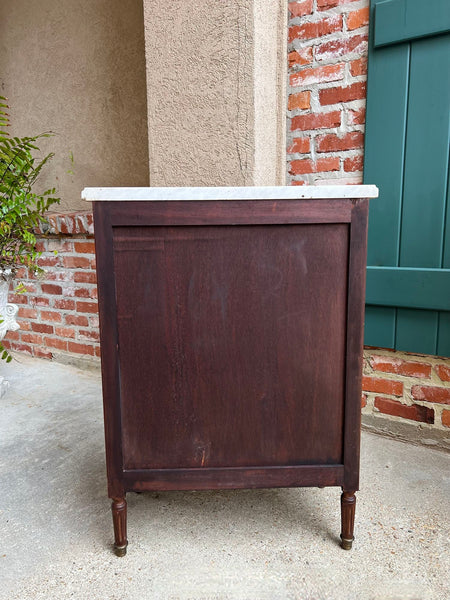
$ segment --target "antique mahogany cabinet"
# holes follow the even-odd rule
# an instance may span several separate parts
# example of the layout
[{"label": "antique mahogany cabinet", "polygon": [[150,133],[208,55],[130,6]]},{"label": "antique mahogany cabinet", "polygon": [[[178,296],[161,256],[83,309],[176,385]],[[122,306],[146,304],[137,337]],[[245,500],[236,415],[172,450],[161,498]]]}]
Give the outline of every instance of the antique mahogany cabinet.
[{"label": "antique mahogany cabinet", "polygon": [[127,491],[314,486],[341,486],[342,547],[348,549],[352,546],[356,492],[359,480],[360,409],[368,199],[379,194],[374,186],[339,186],[331,187],[189,188],[86,188],[82,197],[93,202],[97,262],[108,489],[112,504],[116,554],[123,556],[126,551]]}]

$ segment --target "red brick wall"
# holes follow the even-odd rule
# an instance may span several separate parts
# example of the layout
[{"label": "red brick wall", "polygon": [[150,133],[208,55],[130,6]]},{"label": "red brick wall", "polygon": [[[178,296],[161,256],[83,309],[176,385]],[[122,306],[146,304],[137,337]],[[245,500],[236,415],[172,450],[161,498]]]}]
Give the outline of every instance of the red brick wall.
[{"label": "red brick wall", "polygon": [[422,428],[439,429],[447,432],[450,427],[450,359],[366,348],[364,362],[362,403],[363,415],[374,415],[380,418],[392,419],[420,424]]},{"label": "red brick wall", "polygon": [[39,262],[46,272],[44,276],[38,278],[29,274],[23,268],[19,273],[19,280],[23,282],[27,289],[25,294],[10,293],[10,301],[19,305],[18,321],[20,325],[20,331],[8,332],[4,343],[5,347],[34,356],[52,359],[61,353],[88,357],[94,360],[100,357],[94,239],[93,238],[93,222],[91,213],[77,213],[50,216],[50,227],[47,233],[39,239],[39,249],[43,252]]},{"label": "red brick wall", "polygon": [[362,177],[368,35],[368,0],[300,0],[289,4],[288,55],[288,126],[287,137],[288,183],[294,185],[340,183],[361,183]]},{"label": "red brick wall", "polygon": [[[368,36],[369,0],[299,0],[289,3],[288,49],[287,182],[292,185],[345,183],[352,184],[362,183]],[[365,349],[362,408],[363,421],[375,416],[378,423],[386,422],[415,425],[426,433],[448,433],[450,426],[450,360],[383,350]]]}]

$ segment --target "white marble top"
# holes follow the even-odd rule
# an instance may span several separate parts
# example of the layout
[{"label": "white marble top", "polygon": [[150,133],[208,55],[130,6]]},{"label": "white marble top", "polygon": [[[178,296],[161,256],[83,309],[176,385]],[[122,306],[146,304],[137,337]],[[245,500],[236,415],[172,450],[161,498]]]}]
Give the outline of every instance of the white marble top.
[{"label": "white marble top", "polygon": [[293,199],[321,199],[344,198],[378,198],[378,188],[374,185],[328,185],[326,186],[266,186],[254,187],[250,186],[244,187],[87,187],[82,192],[82,199],[89,201],[169,201],[184,200],[189,201],[202,200],[270,200]]}]

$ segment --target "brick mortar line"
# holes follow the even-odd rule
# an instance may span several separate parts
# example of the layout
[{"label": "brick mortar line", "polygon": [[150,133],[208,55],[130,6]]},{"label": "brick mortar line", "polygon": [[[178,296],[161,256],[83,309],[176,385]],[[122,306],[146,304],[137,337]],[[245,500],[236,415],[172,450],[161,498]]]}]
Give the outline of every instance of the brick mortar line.
[{"label": "brick mortar line", "polygon": [[450,357],[442,357],[411,352],[390,350],[390,349],[377,348],[368,346],[364,346],[364,354],[367,355],[367,354],[381,356],[391,358],[391,359],[400,358],[400,360],[405,360],[400,357],[413,357],[412,359],[413,363],[415,358],[418,358],[424,361],[428,361],[435,362],[450,361]]},{"label": "brick mortar line", "polygon": [[[75,296],[53,295],[49,297],[42,295],[38,291],[34,293],[39,295],[39,297],[47,300],[72,300],[75,302],[93,303],[98,304],[98,298],[94,296],[84,297],[86,296]],[[44,305],[37,304],[32,302],[24,303],[18,305],[20,306],[29,307],[34,308],[38,310],[50,310],[54,312],[62,311],[66,313],[77,312],[80,312],[75,309],[57,307],[52,304]],[[19,314],[19,318],[22,318]]]},{"label": "brick mortar line", "polygon": [[[392,395],[373,392],[367,392],[363,391],[366,397],[366,406],[362,407],[362,414],[372,414],[381,415],[388,420],[394,419],[398,419],[402,422],[407,421],[422,426],[426,426],[431,429],[437,429],[441,431],[446,431],[450,433],[449,428],[442,423],[442,414],[444,410],[450,410],[450,406],[437,403],[424,403],[424,401],[415,401],[410,404],[401,401],[401,397],[392,397]],[[374,404],[377,397],[389,399],[397,402],[403,406],[411,406],[418,405],[426,408],[430,408],[434,410],[434,423],[430,424],[405,417],[401,417],[397,415],[393,415],[389,413],[385,413],[378,409]]]},{"label": "brick mortar line", "polygon": [[[343,62],[347,63],[367,57],[367,52],[368,48],[367,47],[363,53],[355,48],[338,56],[331,56],[332,50],[328,51],[331,55],[326,55],[322,58],[316,56],[314,52],[311,61],[304,64],[293,64],[288,66],[289,75],[296,74],[309,68],[313,68],[322,67],[328,65],[334,65]],[[289,52],[300,52],[306,48],[318,48],[321,44],[309,44],[302,43],[301,45],[293,46]],[[326,38],[334,38],[324,41],[323,44],[328,43],[349,40],[348,36],[337,38],[333,37],[336,34],[331,34]],[[368,45],[368,40],[361,40],[360,45]],[[363,75],[349,75],[352,77],[360,77]],[[366,35],[360,33],[358,35]],[[299,42],[303,42],[302,40],[298,40]]]},{"label": "brick mortar line", "polygon": [[375,408],[371,411],[365,411],[366,407],[362,409],[362,415],[369,415],[371,414],[390,422],[394,421],[398,423],[407,423],[413,425],[418,428],[430,431],[450,432],[449,428],[444,425],[436,420],[436,417],[434,424],[426,423],[423,421],[419,421],[405,417],[400,417],[397,415],[393,415],[388,413],[384,413]]},{"label": "brick mortar line", "polygon": [[[330,65],[334,66],[343,63],[349,63],[367,57],[366,51],[363,53],[353,50],[350,52],[344,53],[338,56],[326,56],[322,58],[316,58],[313,53],[312,61],[304,64],[293,64],[292,66],[288,66],[289,75],[295,75],[309,69],[313,69]],[[293,48],[290,52],[295,51],[300,52],[305,49],[305,45],[297,48]],[[363,74],[359,75],[353,75],[350,73],[349,77],[354,78],[354,79],[367,76]],[[341,81],[339,78],[333,83]],[[367,44],[367,42],[365,41],[360,44]],[[334,39],[328,41],[339,41]],[[322,82],[325,83],[332,83],[330,82]]]},{"label": "brick mortar line", "polygon": [[[288,90],[298,90],[301,88],[306,91],[314,86],[323,86],[319,89],[324,89],[332,87],[347,87],[351,84],[363,82],[367,82],[367,74],[352,75],[350,71],[347,75],[345,72],[345,65],[346,66],[358,59],[351,58],[347,59],[347,55],[343,55],[336,59],[336,62],[330,62],[334,59],[327,59],[325,63],[315,64],[313,62],[300,66],[297,70],[293,71],[291,66],[288,75]],[[328,66],[335,66],[341,64],[344,68],[344,72],[342,77],[328,81],[315,81],[302,84],[296,85],[290,83],[290,76],[305,73],[309,70],[316,70],[316,69]],[[366,58],[367,54],[359,54],[359,58]],[[343,85],[345,82],[347,85]]]},{"label": "brick mortar line", "polygon": [[[316,47],[331,41],[344,41],[360,35],[367,36],[369,33],[369,25],[364,25],[355,29],[349,30],[346,27],[346,19],[343,19],[343,26],[341,30],[332,31],[318,36],[319,37],[307,37],[309,38],[296,37],[290,42],[288,38],[288,44],[287,49],[288,53],[292,51],[312,47]],[[288,27],[288,36],[291,28],[304,25],[320,23],[323,19],[319,19],[315,21],[309,20],[302,21],[301,23],[295,23],[289,22]],[[365,39],[362,43],[367,42]]]},{"label": "brick mortar line", "polygon": [[[339,158],[343,161],[349,158],[354,158],[362,156],[363,153],[361,152],[362,148],[355,148],[349,150],[332,152],[332,151],[318,153],[319,158]],[[310,151],[305,153],[297,152],[293,152],[289,153],[289,157],[292,157],[292,160],[297,160],[302,158],[306,158],[310,155]],[[298,156],[300,158],[293,158]]]},{"label": "brick mortar line", "polygon": [[450,389],[450,382],[446,382],[440,379],[433,369],[431,371],[430,377],[410,376],[396,373],[374,370],[368,372],[364,368],[363,374],[370,377],[375,376],[374,379],[385,379],[391,381],[400,381],[405,384],[404,387],[416,385],[422,385],[425,387],[441,387],[446,389]]},{"label": "brick mortar line", "polygon": [[[336,131],[336,127],[335,129],[326,128],[328,129],[302,130],[293,130],[293,132],[298,132],[292,137],[291,144],[294,138],[299,137],[308,137],[312,140],[315,140],[316,137],[323,135],[335,135],[339,138],[343,137],[345,134],[350,133],[357,131],[365,133],[364,129],[357,129],[350,131]],[[337,153],[342,152],[339,150],[333,151]],[[351,150],[357,150],[355,148]],[[330,150],[326,152],[331,152]],[[360,148],[363,150],[363,147]]]},{"label": "brick mortar line", "polygon": [[[347,88],[354,84],[367,82],[367,75],[363,74],[354,76],[350,73],[346,75],[345,70],[342,78],[331,81],[318,81],[302,83],[298,85],[295,85],[288,83],[288,96],[294,95],[296,93],[316,90],[319,91],[334,88]],[[307,67],[289,74],[292,75],[303,74],[307,72],[308,68]],[[358,100],[365,101],[365,98],[356,98],[358,99],[341,102],[344,103],[348,103]],[[319,106],[325,109],[330,104],[319,104]],[[317,66],[309,66],[309,70],[315,70]],[[334,66],[330,62],[325,65],[320,66]],[[344,66],[348,66],[349,62],[345,62]],[[342,64],[342,60],[335,64]]]},{"label": "brick mortar line", "polygon": [[[71,329],[84,328],[90,328],[96,330],[100,329],[98,325],[84,325],[64,323],[55,321],[50,321],[40,320],[36,323],[38,324],[55,326],[56,322],[56,327],[73,328]],[[81,313],[74,311],[67,311],[65,312],[56,313],[65,316],[78,316],[76,317],[85,316],[89,320],[88,314],[93,318],[98,318],[97,313]],[[30,319],[23,318],[19,317],[18,320],[19,323],[25,323],[30,322]],[[29,330],[21,329],[20,331],[25,332]],[[34,318],[31,322],[37,322]],[[38,318],[42,315],[38,314]],[[36,331],[35,333],[41,333]]]},{"label": "brick mortar line", "polygon": [[[288,17],[288,21],[289,25],[301,25],[307,23],[317,23],[334,16],[348,15],[348,14],[368,7],[368,3],[367,0],[358,0],[360,1],[351,2],[332,7],[321,9],[314,2],[312,12],[305,15]],[[288,8],[288,14],[290,12]]]},{"label": "brick mortar line", "polygon": [[[89,289],[98,287],[95,283],[69,281],[57,280],[49,280],[49,282],[44,283],[37,286],[38,289],[42,285],[54,285],[63,288],[63,293],[65,288],[73,287],[76,289],[82,289],[87,288]],[[51,299],[57,298],[70,299],[74,296],[67,296],[63,294],[55,293],[50,293],[46,292],[40,294],[41,297]],[[31,297],[35,296],[36,292],[27,292],[21,295],[25,297]]]},{"label": "brick mortar line", "polygon": [[[42,321],[37,324],[44,325],[59,329],[65,329],[72,330],[76,333],[79,333],[84,330],[89,331],[93,333],[99,333],[99,326],[90,326],[89,324],[84,326],[78,325],[65,324],[61,322],[50,321]],[[43,336],[48,337],[65,338],[70,339],[74,339],[67,336],[61,336],[54,332],[45,332],[37,331],[32,329],[28,330],[22,329],[16,333],[23,334],[30,334]],[[99,341],[92,338],[88,338],[95,342]]]},{"label": "brick mortar line", "polygon": [[[43,280],[23,279],[19,279],[26,285],[31,285],[31,284],[39,286],[46,285],[53,285],[63,287],[63,284],[73,284],[76,286],[96,286],[96,283],[88,282],[77,282],[73,280],[61,280],[47,279]],[[33,292],[25,292],[22,294],[24,296],[33,295]],[[95,272],[95,270],[83,270],[83,272]],[[62,269],[61,273],[65,272],[70,269]],[[50,296],[58,295],[59,294],[46,294]],[[81,272],[78,268],[75,272]]]},{"label": "brick mortar line", "polygon": [[[308,84],[304,86],[288,86],[293,91],[292,95],[299,92],[305,92],[309,91],[313,94],[313,91],[320,91],[324,89],[330,89],[338,87],[343,87],[344,89],[355,83],[365,83],[367,80],[367,75],[350,76],[350,78],[354,79],[354,81],[350,81],[347,85],[342,85],[345,79],[328,82],[319,82]],[[360,98],[358,99],[345,101],[337,104],[348,104],[356,102],[366,103],[365,98]],[[311,109],[294,109],[304,111],[302,114],[304,114]],[[325,109],[329,106],[334,106],[332,105],[318,105]],[[287,112],[293,112],[288,109]]]},{"label": "brick mortar line", "polygon": [[[364,359],[367,369],[370,369],[373,374],[377,373],[378,374],[389,375],[393,377],[405,377],[410,378],[415,376],[403,375],[376,370],[368,364],[369,357],[374,356],[378,356],[392,360],[399,360],[410,363],[418,363],[427,364],[432,367],[431,378],[417,378],[418,380],[427,381],[433,380],[445,385],[444,387],[450,387],[450,382],[446,382],[442,381],[434,370],[434,367],[444,364],[446,366],[450,366],[450,359],[445,357],[439,357],[428,355],[420,355],[390,351],[389,350],[372,352],[371,350],[364,349]],[[433,379],[433,375],[436,377]],[[416,360],[417,358],[421,360]]]},{"label": "brick mortar line", "polygon": [[[366,105],[365,100],[359,99],[351,100],[343,102],[338,102],[331,104],[321,105],[316,95],[313,94],[314,90],[306,90],[311,92],[311,99],[310,97],[311,107],[314,98],[314,105],[317,101],[318,110],[314,110],[312,107],[303,109],[298,108],[288,109],[286,115],[287,119],[292,119],[299,116],[308,116],[316,114],[325,115],[341,110],[342,112],[349,111],[360,111],[365,108]],[[359,126],[363,125],[363,123],[350,124],[350,125]],[[288,133],[299,130],[289,128]],[[335,128],[331,128],[327,128],[335,131]],[[294,97],[296,94],[292,94]]]},{"label": "brick mortar line", "polygon": [[62,233],[64,232],[56,233],[52,233],[50,232],[46,233],[42,233],[38,231],[35,235],[39,241],[57,241],[55,240],[67,241],[66,238],[70,238],[70,240],[77,239],[83,240],[84,239],[93,240],[95,234],[86,232],[86,233],[81,232],[75,233]]},{"label": "brick mortar line", "polygon": [[53,337],[49,334],[40,334],[32,332],[28,332],[34,335],[43,337],[41,342],[33,342],[22,339],[22,337],[18,340],[10,340],[10,342],[16,342],[26,344],[35,347],[40,347],[53,348],[56,346],[46,345],[45,341],[47,338],[51,340],[58,340],[65,343],[68,342],[77,343],[77,344],[89,346],[93,348],[100,348],[99,340],[94,340],[91,338],[85,338],[81,337],[75,338],[71,338],[59,336]]},{"label": "brick mortar line", "polygon": [[[310,129],[290,129],[287,133],[295,136],[297,132],[311,133],[316,135],[329,134],[335,134],[339,137],[338,133],[348,133],[352,131],[365,131],[365,125],[362,123],[345,123],[352,130],[343,132],[343,131],[338,132],[336,127],[330,127]],[[343,103],[337,103],[332,105],[333,109],[329,111],[331,113],[339,111],[346,117],[348,117],[348,111],[358,111],[364,108],[364,106],[343,106]],[[291,119],[298,116],[308,116],[318,114],[318,113],[310,109],[306,109],[302,111],[296,110],[292,110],[293,115],[286,115]],[[326,115],[326,112],[322,112],[321,115]]]},{"label": "brick mortar line", "polygon": [[[313,11],[317,11],[320,14],[324,13],[330,10],[335,10],[347,7],[351,7],[355,6],[360,8],[364,8],[368,5],[367,0],[358,0],[350,1],[344,4],[339,5],[334,7],[330,7],[325,9],[320,10],[320,9],[317,5],[317,0],[313,0]],[[306,0],[297,0],[297,2],[293,1],[297,4],[300,4]]]}]

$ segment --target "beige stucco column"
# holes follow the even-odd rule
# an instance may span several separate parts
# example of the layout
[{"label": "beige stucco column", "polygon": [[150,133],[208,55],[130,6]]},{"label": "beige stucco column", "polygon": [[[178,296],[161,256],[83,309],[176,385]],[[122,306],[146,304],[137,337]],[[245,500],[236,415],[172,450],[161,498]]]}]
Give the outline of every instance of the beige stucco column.
[{"label": "beige stucco column", "polygon": [[285,118],[286,2],[278,0],[175,0],[168,4],[166,0],[144,0],[150,182],[152,186],[177,185],[272,185],[285,183]]}]

